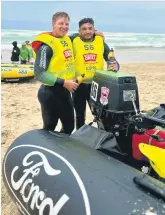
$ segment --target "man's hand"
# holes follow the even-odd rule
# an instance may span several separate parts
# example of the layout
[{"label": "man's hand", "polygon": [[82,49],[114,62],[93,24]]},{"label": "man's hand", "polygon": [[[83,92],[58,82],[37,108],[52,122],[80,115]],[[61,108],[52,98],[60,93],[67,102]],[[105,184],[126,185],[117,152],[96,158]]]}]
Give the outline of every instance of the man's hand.
[{"label": "man's hand", "polygon": [[112,61],[114,62],[107,62],[107,69],[108,71],[112,71],[117,72],[119,70],[118,65],[116,61]]},{"label": "man's hand", "polygon": [[97,36],[101,36],[103,39],[104,41],[105,39],[104,34],[101,32],[95,31],[95,35]]},{"label": "man's hand", "polygon": [[77,89],[78,85],[75,81],[71,80],[66,80],[65,79],[64,84],[63,86],[71,92],[73,92]]}]

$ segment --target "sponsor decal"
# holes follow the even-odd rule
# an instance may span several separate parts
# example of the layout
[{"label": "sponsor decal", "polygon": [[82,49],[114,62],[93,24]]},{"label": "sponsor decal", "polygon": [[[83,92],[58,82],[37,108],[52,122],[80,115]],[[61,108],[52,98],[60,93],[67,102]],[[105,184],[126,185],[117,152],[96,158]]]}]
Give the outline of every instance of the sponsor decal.
[{"label": "sponsor decal", "polygon": [[72,57],[72,53],[70,49],[66,49],[68,50],[64,50],[63,52],[66,59],[71,58]]},{"label": "sponsor decal", "polygon": [[106,105],[108,104],[108,100],[109,90],[107,87],[101,87],[101,93],[100,102],[101,104]]},{"label": "sponsor decal", "polygon": [[19,69],[18,73],[21,74],[27,74],[28,72],[28,71],[23,69]]},{"label": "sponsor decal", "polygon": [[84,54],[83,57],[85,62],[95,62],[97,58],[97,54],[89,53],[88,54]]},{"label": "sponsor decal", "polygon": [[126,101],[132,101],[132,100],[136,101],[136,91],[134,90],[123,90],[123,100]]},{"label": "sponsor decal", "polygon": [[1,67],[1,71],[7,72],[11,72],[12,70],[12,68],[5,68]]},{"label": "sponsor decal", "polygon": [[[94,71],[92,72],[96,71],[96,66],[95,65],[91,65],[86,67],[86,71]],[[88,64],[87,63],[87,65],[88,65]]]},{"label": "sponsor decal", "polygon": [[14,79],[3,79],[7,82],[15,82],[21,80],[16,78]]},{"label": "sponsor decal", "polygon": [[94,81],[92,81],[91,88],[90,96],[95,102],[97,99],[98,90],[99,86],[98,83],[97,83]]},{"label": "sponsor decal", "polygon": [[84,185],[82,180],[79,175],[75,169],[68,160],[53,151],[46,148],[34,145],[20,145],[11,149],[7,154],[4,161],[4,175],[5,181],[11,193],[14,198],[17,205],[22,214],[29,215],[37,214],[42,215],[48,215],[69,214],[78,214],[91,215],[90,206],[87,193]]}]

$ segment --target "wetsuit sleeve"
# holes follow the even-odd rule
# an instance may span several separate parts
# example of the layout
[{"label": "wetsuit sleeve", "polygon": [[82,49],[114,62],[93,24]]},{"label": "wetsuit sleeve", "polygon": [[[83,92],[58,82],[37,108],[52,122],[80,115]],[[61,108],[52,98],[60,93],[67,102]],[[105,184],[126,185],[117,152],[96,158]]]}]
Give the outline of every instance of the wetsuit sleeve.
[{"label": "wetsuit sleeve", "polygon": [[[108,60],[108,55],[110,51],[110,49],[108,45],[104,42],[104,54],[103,55],[106,62],[108,62],[109,58]],[[115,57],[115,59],[118,65],[118,71],[120,69],[120,65],[116,59]]]},{"label": "wetsuit sleeve", "polygon": [[57,84],[62,85],[64,85],[64,81],[63,79],[57,78],[53,75],[52,74],[47,72],[46,70],[48,69],[51,59],[53,55],[53,51],[52,50],[48,45],[44,44],[37,50],[36,54],[36,58],[34,67],[34,71],[36,79],[41,82],[50,86],[53,86]]},{"label": "wetsuit sleeve", "polygon": [[77,33],[73,33],[75,34],[69,35],[69,38],[71,39],[72,43],[74,39],[78,36],[80,35]]}]

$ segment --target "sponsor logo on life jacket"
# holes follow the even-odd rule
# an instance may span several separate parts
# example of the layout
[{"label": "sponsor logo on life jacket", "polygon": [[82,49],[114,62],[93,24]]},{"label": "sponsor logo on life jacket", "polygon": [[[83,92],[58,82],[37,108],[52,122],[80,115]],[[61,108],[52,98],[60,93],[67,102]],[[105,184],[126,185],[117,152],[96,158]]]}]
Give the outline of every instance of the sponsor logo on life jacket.
[{"label": "sponsor logo on life jacket", "polygon": [[[3,168],[4,176],[6,184],[10,191],[10,193],[14,198],[16,203],[19,210],[24,215],[32,215],[36,214],[43,215],[57,215],[61,213],[65,215],[70,214],[78,214],[91,215],[90,207],[88,198],[87,193],[82,180],[77,172],[68,160],[67,160],[59,154],[46,148],[33,145],[20,145],[11,149],[7,154],[5,158]],[[70,181],[68,182],[64,179],[68,177]],[[76,201],[78,204],[74,205]]]},{"label": "sponsor logo on life jacket", "polygon": [[72,53],[70,49],[66,49],[68,50],[64,50],[63,52],[66,59],[71,58],[72,57]]},{"label": "sponsor logo on life jacket", "polygon": [[86,62],[91,62],[89,61],[94,62],[95,62],[97,57],[97,54],[89,53],[87,54],[85,54],[83,55],[85,63]]}]

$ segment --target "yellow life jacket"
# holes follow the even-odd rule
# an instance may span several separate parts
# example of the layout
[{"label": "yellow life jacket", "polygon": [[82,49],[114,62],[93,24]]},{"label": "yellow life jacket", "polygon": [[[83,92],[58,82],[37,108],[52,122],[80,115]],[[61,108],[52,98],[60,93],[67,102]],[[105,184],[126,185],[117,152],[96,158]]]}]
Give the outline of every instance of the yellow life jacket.
[{"label": "yellow life jacket", "polygon": [[104,56],[103,58],[104,50],[104,44],[103,40],[101,36],[95,36],[95,37],[94,41],[90,42],[86,42],[82,41],[80,37],[76,37],[73,41],[73,48],[75,60],[76,73],[76,77],[77,76],[84,74],[85,74],[85,76],[83,82],[87,83],[91,83],[92,80],[96,70],[103,70],[104,68]]},{"label": "yellow life jacket", "polygon": [[33,49],[36,51],[36,49],[37,45],[39,49],[38,43],[39,44],[44,43],[51,47],[53,51],[53,55],[50,62],[47,72],[51,73],[53,75],[58,78],[61,78],[66,80],[70,80],[75,78],[75,69],[73,51],[72,44],[70,38],[67,36],[60,38],[53,37],[50,33],[45,33],[38,35],[34,40],[32,44]]}]

